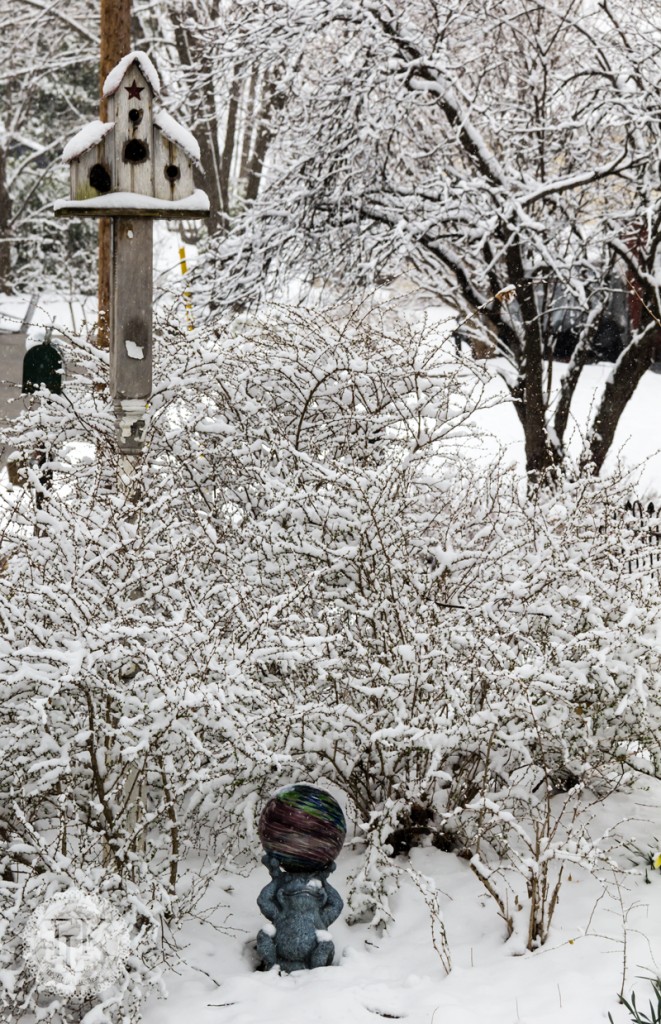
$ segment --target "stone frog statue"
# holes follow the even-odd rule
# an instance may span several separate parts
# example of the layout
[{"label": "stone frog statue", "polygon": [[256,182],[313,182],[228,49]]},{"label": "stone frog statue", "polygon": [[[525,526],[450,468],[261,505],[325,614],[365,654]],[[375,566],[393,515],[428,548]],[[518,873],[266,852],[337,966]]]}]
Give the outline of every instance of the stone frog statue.
[{"label": "stone frog statue", "polygon": [[283,870],[276,857],[267,853],[261,858],[271,876],[272,881],[263,888],[257,900],[260,911],[271,923],[260,930],[257,939],[257,950],[263,970],[268,970],[276,964],[285,972],[331,965],[334,954],[334,946],[330,935],[326,929],[337,919],[343,908],[343,901],[337,890],[327,882],[328,875],[336,868],[334,862],[321,870],[306,872],[288,872]]}]

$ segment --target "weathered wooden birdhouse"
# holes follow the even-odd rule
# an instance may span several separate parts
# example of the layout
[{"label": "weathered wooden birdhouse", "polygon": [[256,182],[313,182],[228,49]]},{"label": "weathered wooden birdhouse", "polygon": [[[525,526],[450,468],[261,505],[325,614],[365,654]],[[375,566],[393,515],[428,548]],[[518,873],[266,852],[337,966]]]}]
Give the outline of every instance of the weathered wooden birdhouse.
[{"label": "weathered wooden birdhouse", "polygon": [[206,194],[194,188],[193,168],[200,158],[199,146],[191,133],[166,112],[154,106],[160,87],[158,76],[149,58],[137,50],[124,57],[108,76],[104,84],[104,93],[108,106],[108,122],[95,121],[85,126],[65,147],[63,158],[70,166],[71,200],[56,203],[56,214],[170,216],[204,216],[209,209]]}]

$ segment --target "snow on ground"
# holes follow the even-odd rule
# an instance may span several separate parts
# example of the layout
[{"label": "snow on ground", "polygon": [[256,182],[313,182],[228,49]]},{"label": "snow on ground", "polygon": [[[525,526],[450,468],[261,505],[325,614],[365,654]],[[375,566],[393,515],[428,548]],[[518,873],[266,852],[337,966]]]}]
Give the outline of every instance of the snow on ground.
[{"label": "snow on ground", "polygon": [[[615,469],[619,463],[630,470],[636,470],[633,476],[637,483],[635,497],[653,499],[661,497],[661,421],[659,417],[659,404],[661,400],[661,373],[647,371],[641,380],[632,399],[624,411],[618,425],[613,445],[607,457],[604,469],[606,474]],[[518,419],[512,405],[505,403],[477,413],[476,420],[484,432],[484,454],[492,458],[499,452],[504,452],[507,461],[524,470],[524,444]],[[596,403],[612,370],[611,363],[599,363],[584,367],[572,405],[568,438],[570,454],[579,456],[587,425],[594,414]],[[502,382],[495,378],[487,394],[489,398],[505,392]],[[555,363],[554,368],[554,391],[566,370],[566,365]]]},{"label": "snow on ground", "polygon": [[[635,485],[635,497],[654,500],[661,497],[661,423],[658,412],[661,399],[661,364],[656,364],[655,369],[645,373],[620,419],[613,444],[605,462],[604,473],[609,473],[620,465],[630,471]],[[507,390],[497,370],[508,371],[503,359],[484,360],[483,365],[492,371],[493,379],[484,396],[486,404],[491,403],[491,407],[479,411],[474,419],[483,434],[482,453],[489,460],[503,455],[505,464],[514,464],[522,473],[525,465],[524,443],[520,425],[514,407],[507,399]],[[577,457],[607,380],[614,366],[606,362],[584,366],[573,400],[568,427],[567,441],[570,454]],[[448,307],[428,307],[417,314],[430,332],[429,337],[447,338],[455,328],[456,321]],[[567,364],[553,363],[552,393],[556,394],[561,380],[567,370]]]},{"label": "snow on ground", "polygon": [[[75,293],[69,294],[65,291],[57,294],[48,292],[40,293],[35,311],[30,322],[36,326],[53,327],[55,334],[85,333],[95,323],[97,315],[97,294],[82,295]],[[154,225],[154,290],[156,303],[163,302],[169,309],[174,298],[182,295],[186,287],[186,279],[181,271],[179,248],[182,243],[178,232],[169,230],[165,223],[157,220]],[[18,332],[29,306],[30,295],[26,293],[8,295],[0,293],[0,346],[3,332]],[[194,268],[197,257],[197,248],[187,242],[184,246],[188,271]]]},{"label": "snow on ground", "polygon": [[[651,872],[648,885],[642,871],[621,877],[606,894],[602,885],[579,869],[567,871],[549,941],[543,948],[520,956],[505,940],[505,931],[495,905],[462,859],[429,847],[412,850],[413,867],[434,879],[442,893],[442,903],[454,969],[447,977],[430,942],[429,921],[423,899],[409,881],[392,899],[397,919],[389,934],[379,936],[364,925],[346,925],[346,909],[330,930],[336,947],[335,966],[287,975],[254,972],[253,942],[263,922],[254,900],[269,878],[265,868],[257,866],[248,876],[219,875],[205,902],[221,904],[209,924],[190,920],[178,935],[185,963],[165,976],[168,1000],[151,996],[144,1010],[144,1024],[178,1024],[187,1019],[199,1024],[357,1024],[375,1024],[379,1019],[401,1018],[412,1024],[594,1024],[612,1013],[614,1024],[624,1024],[630,1018],[617,999],[626,962],[625,996],[634,985],[639,1005],[646,1007],[652,987],[640,978],[661,975],[661,872]],[[637,818],[620,826],[622,837],[634,836],[647,851],[661,838],[661,782],[610,798],[601,810],[597,828],[628,818]],[[331,881],[342,894],[347,892],[347,875],[356,867],[358,854],[344,851]]]},{"label": "snow on ground", "polygon": [[[55,334],[84,333],[86,325],[96,321],[96,297],[88,296],[43,293],[39,295],[36,307],[29,322],[36,327],[53,327]],[[0,332],[18,333],[28,310],[30,295],[21,293],[14,295],[0,295]],[[0,345],[3,345],[2,333],[0,333]]]}]

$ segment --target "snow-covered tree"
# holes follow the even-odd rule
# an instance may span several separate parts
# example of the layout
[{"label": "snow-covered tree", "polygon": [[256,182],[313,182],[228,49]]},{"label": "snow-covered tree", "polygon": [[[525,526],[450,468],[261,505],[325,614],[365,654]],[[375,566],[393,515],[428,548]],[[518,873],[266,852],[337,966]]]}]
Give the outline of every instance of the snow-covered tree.
[{"label": "snow-covered tree", "polygon": [[[370,0],[312,0],[263,4],[211,1],[196,5],[166,4],[133,12],[133,43],[146,46],[162,73],[165,102],[185,114],[201,141],[206,189],[211,197],[210,242],[206,263],[212,304],[240,305],[263,297],[293,279],[350,289],[411,277],[434,300],[481,313],[463,333],[477,352],[496,352],[525,436],[527,470],[536,478],[563,461],[572,399],[584,363],[625,342],[586,435],[581,465],[600,470],[620,417],[658,346],[658,85],[660,74],[655,10],[644,3],[561,3],[557,0],[454,4],[439,0],[374,5]],[[95,112],[96,17],[87,7],[78,14],[19,0],[17,18],[4,6],[0,153],[0,272],[5,290],[16,285],[8,270],[10,259],[23,284],[42,272],[93,285],[94,226],[53,223],[47,204],[66,186],[57,162],[61,137]],[[554,382],[551,356],[570,358],[561,380]],[[496,299],[511,285],[517,290],[511,305]]]},{"label": "snow-covered tree", "polygon": [[59,289],[95,290],[93,263],[96,232],[93,225],[63,225],[54,220],[51,203],[66,191],[66,170],[61,161],[62,140],[95,115],[98,92],[98,18],[86,3],[49,5],[23,0],[12,2],[0,1],[0,242],[0,292],[31,288],[41,289],[47,281]]},{"label": "snow-covered tree", "polygon": [[[484,311],[466,334],[482,348],[503,356],[504,375],[524,432],[528,472],[539,477],[561,462],[572,396],[583,365],[601,352],[620,327],[625,345],[594,419],[583,457],[584,465],[600,470],[621,413],[651,359],[658,340],[659,153],[657,132],[660,67],[657,12],[646,4],[503,0],[491,3],[415,0],[411,3],[333,0],[255,4],[238,1],[229,9],[223,44],[227,63],[240,57],[266,75],[279,68],[270,130],[275,139],[258,199],[216,254],[216,294],[227,303],[258,297],[294,276],[309,281],[316,278],[352,289],[408,275],[438,301],[450,301],[463,311]],[[552,397],[551,357],[568,343],[575,347],[557,399]],[[517,298],[508,306],[495,298],[512,285]]]}]

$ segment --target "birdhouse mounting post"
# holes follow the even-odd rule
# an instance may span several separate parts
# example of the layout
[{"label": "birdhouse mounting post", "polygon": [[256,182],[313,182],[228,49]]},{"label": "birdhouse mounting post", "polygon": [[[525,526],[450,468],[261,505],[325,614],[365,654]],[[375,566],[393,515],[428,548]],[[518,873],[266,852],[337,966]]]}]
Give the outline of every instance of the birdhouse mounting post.
[{"label": "birdhouse mounting post", "polygon": [[193,185],[193,164],[199,165],[199,148],[193,136],[168,113],[153,107],[160,88],[158,76],[148,56],[136,50],[124,57],[106,78],[103,92],[107,101],[108,121],[96,121],[84,127],[66,146],[62,157],[70,166],[70,199],[55,202],[55,216],[110,217],[112,224],[112,260],[110,290],[110,390],[117,422],[117,443],[126,475],[132,456],[138,455],[144,445],[152,385],[153,219],[186,220],[209,216],[209,198]]},{"label": "birdhouse mounting post", "polygon": [[119,450],[126,452],[138,452],[143,446],[147,409],[152,389],[153,236],[153,222],[146,218],[113,217],[112,221],[110,331],[110,389],[116,415]]}]

